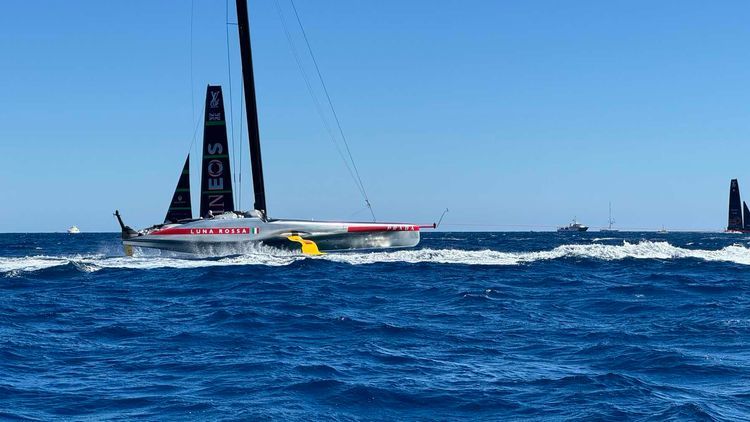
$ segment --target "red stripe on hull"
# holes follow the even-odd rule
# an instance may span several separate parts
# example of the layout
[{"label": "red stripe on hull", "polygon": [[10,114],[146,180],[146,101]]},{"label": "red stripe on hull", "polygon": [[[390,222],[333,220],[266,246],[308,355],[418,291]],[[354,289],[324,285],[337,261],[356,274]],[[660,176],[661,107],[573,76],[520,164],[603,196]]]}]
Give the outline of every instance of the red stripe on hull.
[{"label": "red stripe on hull", "polygon": [[378,225],[376,226],[351,226],[347,227],[347,232],[371,232],[394,231],[419,231],[420,227],[416,225]]},{"label": "red stripe on hull", "polygon": [[153,231],[150,235],[233,235],[254,234],[253,229],[246,227],[237,227],[233,228],[169,228]]}]

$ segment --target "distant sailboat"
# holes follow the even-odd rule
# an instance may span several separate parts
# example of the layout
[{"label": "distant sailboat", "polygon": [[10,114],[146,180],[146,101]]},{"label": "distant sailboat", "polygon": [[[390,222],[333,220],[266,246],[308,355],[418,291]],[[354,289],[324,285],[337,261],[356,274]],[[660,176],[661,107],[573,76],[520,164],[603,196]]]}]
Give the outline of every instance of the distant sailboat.
[{"label": "distant sailboat", "polygon": [[74,225],[67,229],[67,233],[70,234],[78,234],[80,233],[80,229],[76,226]]},{"label": "distant sailboat", "polygon": [[615,221],[612,217],[612,212],[611,201],[609,204],[609,213],[608,224],[608,228],[604,229],[600,229],[600,232],[617,232],[620,230],[614,229],[613,230],[613,225]]},{"label": "distant sailboat", "polygon": [[741,233],[745,232],[749,213],[745,213],[745,224],[743,224],[743,213],[741,197],[737,179],[732,179],[730,183],[729,208],[728,213],[728,222],[726,232],[731,233]]}]

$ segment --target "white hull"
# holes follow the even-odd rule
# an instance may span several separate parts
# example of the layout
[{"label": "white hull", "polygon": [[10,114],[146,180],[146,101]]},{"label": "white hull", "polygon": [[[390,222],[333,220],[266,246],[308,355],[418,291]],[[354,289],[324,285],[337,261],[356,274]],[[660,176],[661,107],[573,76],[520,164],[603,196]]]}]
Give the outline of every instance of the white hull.
[{"label": "white hull", "polygon": [[557,228],[557,232],[584,232],[588,230],[588,226],[586,226],[582,224],[577,222],[575,218],[574,219],[570,225],[566,226]]},{"label": "white hull", "polygon": [[300,249],[300,244],[288,238],[298,235],[301,239],[314,242],[321,251],[415,247],[420,241],[420,226],[411,224],[340,222],[322,222],[298,220],[275,220],[265,221],[256,217],[222,218],[220,217],[193,221],[182,224],[169,224],[127,234],[123,231],[123,243],[126,247],[131,246],[216,256],[238,254],[259,243],[280,247]]}]

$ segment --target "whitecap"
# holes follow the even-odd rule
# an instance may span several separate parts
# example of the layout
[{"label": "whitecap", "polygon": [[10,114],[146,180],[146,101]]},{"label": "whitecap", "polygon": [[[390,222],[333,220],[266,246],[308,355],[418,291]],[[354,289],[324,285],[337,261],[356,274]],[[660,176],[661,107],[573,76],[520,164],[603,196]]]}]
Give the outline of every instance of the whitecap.
[{"label": "whitecap", "polygon": [[0,272],[14,274],[71,264],[83,272],[92,272],[107,268],[117,268],[145,270],[163,268],[194,268],[248,265],[285,266],[301,260],[321,260],[352,265],[361,265],[383,263],[429,263],[475,265],[520,265],[540,261],[570,258],[578,258],[610,261],[628,259],[656,259],[663,260],[692,258],[707,261],[729,262],[750,266],[750,249],[741,245],[733,245],[717,250],[688,249],[675,246],[663,241],[643,241],[632,244],[626,241],[619,245],[593,244],[576,244],[562,245],[550,250],[522,252],[507,252],[492,250],[433,249],[429,248],[384,251],[331,253],[313,257],[305,256],[295,251],[287,251],[266,247],[257,247],[242,254],[219,259],[167,253],[141,252],[132,257],[100,255],[0,257]]}]

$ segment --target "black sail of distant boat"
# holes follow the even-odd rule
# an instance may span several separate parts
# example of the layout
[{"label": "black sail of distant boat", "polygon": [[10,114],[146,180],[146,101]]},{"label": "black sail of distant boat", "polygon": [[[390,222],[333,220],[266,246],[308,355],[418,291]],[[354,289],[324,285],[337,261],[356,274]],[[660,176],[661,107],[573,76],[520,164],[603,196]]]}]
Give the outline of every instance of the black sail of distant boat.
[{"label": "black sail of distant boat", "polygon": [[213,86],[209,85],[207,91],[205,109],[203,152],[201,170],[201,183],[200,216],[207,217],[210,211],[215,215],[228,211],[234,211],[231,171],[222,91],[220,86]]},{"label": "black sail of distant boat", "polygon": [[732,179],[730,183],[729,209],[728,214],[728,220],[727,231],[736,231],[743,230],[742,204],[741,201],[739,188],[737,179]]},{"label": "black sail of distant boat", "polygon": [[167,223],[175,223],[181,220],[190,219],[192,218],[192,212],[190,186],[189,165],[189,154],[185,162],[168,210],[164,222]]},{"label": "black sail of distant boat", "polygon": [[743,219],[744,223],[743,227],[743,231],[750,231],[750,210],[747,205],[743,200]]}]

